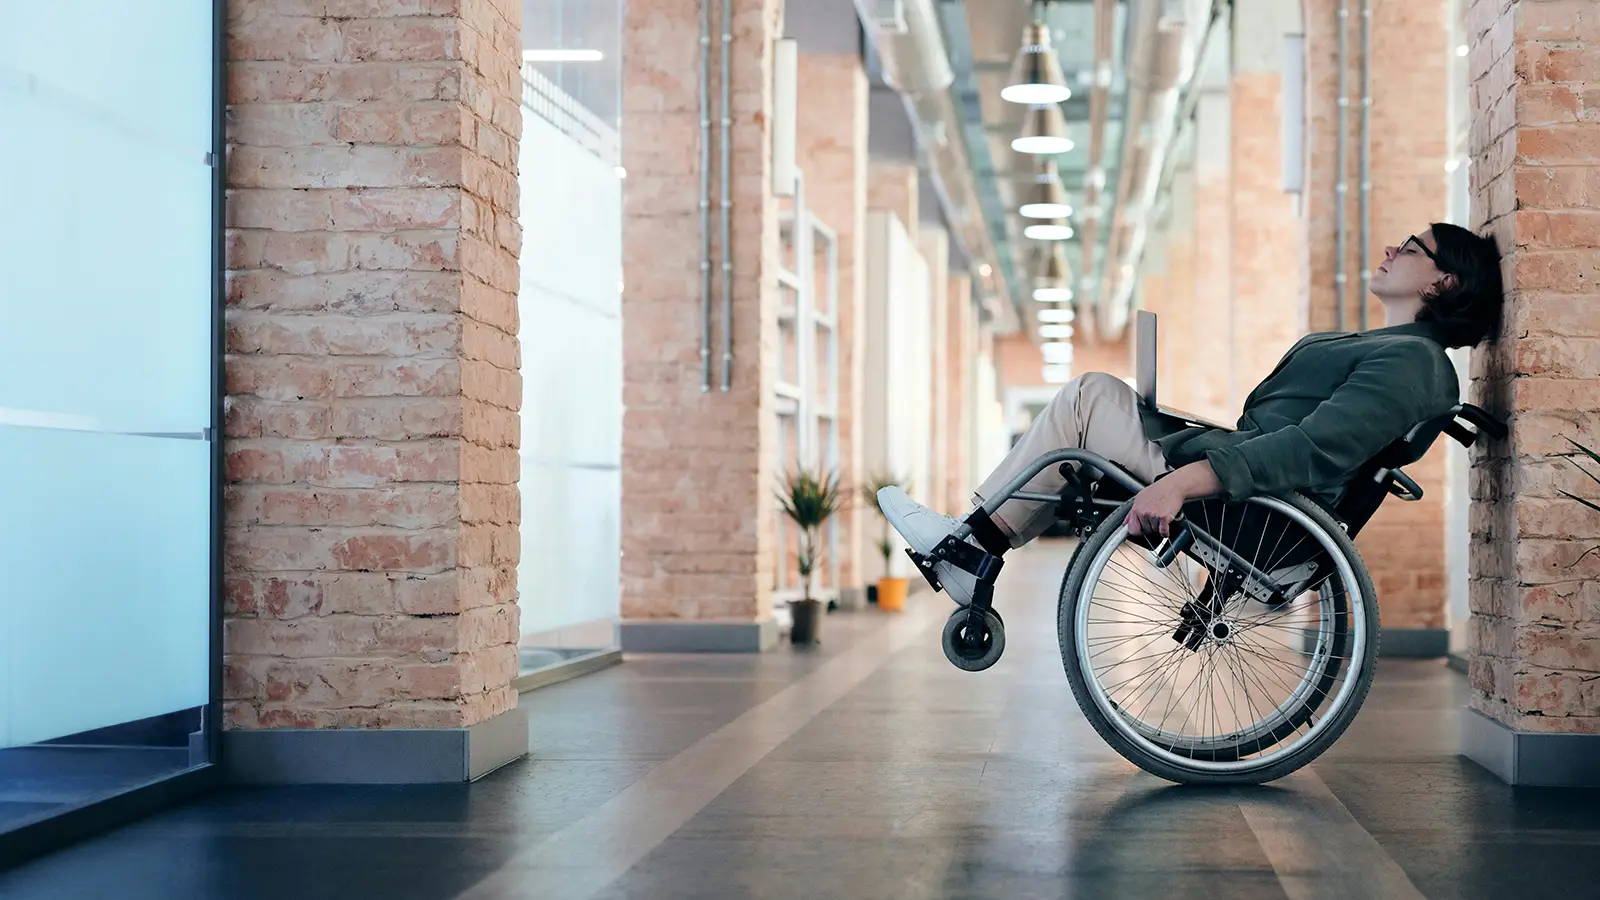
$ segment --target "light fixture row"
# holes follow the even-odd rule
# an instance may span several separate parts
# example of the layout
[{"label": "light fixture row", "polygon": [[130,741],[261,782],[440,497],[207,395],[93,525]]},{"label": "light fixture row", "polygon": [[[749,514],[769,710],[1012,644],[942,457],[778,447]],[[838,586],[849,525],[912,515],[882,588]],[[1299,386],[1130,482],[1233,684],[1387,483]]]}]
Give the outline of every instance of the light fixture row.
[{"label": "light fixture row", "polygon": [[1036,5],[1035,19],[1024,28],[1020,48],[1001,99],[1028,107],[1021,132],[1010,144],[1015,152],[1040,157],[1018,213],[1029,222],[1022,232],[1027,239],[1044,242],[1047,248],[1039,254],[1035,267],[1032,300],[1044,304],[1068,306],[1040,309],[1041,337],[1070,338],[1074,313],[1070,305],[1074,295],[1071,271],[1061,243],[1075,235],[1068,219],[1073,214],[1053,156],[1074,149],[1060,105],[1072,95],[1051,42],[1049,29]]}]

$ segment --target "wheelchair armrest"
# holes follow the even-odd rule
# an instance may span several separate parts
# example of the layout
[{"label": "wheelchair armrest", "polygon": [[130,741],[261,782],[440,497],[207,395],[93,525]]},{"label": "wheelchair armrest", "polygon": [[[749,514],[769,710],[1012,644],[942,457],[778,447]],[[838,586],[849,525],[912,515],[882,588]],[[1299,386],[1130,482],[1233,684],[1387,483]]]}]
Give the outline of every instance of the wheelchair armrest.
[{"label": "wheelchair armrest", "polygon": [[[1508,429],[1506,425],[1481,408],[1470,404],[1461,404],[1454,412],[1454,418],[1464,420],[1476,427],[1480,433],[1486,433],[1496,440],[1504,440],[1508,434]],[[1452,433],[1452,437],[1459,439],[1456,434]]]},{"label": "wheelchair armrest", "polygon": [[1424,495],[1424,491],[1417,483],[1402,471],[1398,469],[1391,470],[1380,470],[1377,476],[1377,480],[1384,485],[1388,493],[1408,502],[1419,501]]}]

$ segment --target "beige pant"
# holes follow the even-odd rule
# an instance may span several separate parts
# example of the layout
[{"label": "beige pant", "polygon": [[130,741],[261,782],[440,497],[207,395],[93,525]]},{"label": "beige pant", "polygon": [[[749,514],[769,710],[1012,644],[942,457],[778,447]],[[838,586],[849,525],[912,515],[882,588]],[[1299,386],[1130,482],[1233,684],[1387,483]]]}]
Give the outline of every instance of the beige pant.
[{"label": "beige pant", "polygon": [[[1064,385],[988,479],[978,488],[977,503],[1001,490],[1038,458],[1060,449],[1073,448],[1087,450],[1117,463],[1146,484],[1170,469],[1159,447],[1146,438],[1138,411],[1136,392],[1120,378],[1092,371]],[[1053,521],[1053,506],[1040,502],[1013,500],[1004,503],[992,518],[1011,539],[1013,548],[1037,538]],[[1029,481],[1025,491],[1057,494],[1066,483],[1057,466],[1050,466]]]}]

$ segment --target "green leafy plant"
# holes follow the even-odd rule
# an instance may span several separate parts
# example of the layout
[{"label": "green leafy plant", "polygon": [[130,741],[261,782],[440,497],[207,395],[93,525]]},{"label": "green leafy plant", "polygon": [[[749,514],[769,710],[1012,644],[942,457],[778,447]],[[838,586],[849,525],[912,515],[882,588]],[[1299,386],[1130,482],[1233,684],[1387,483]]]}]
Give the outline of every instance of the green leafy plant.
[{"label": "green leafy plant", "polygon": [[[1575,451],[1556,455],[1574,460],[1584,458],[1600,466],[1600,454],[1569,438],[1568,442],[1575,447]],[[1600,512],[1600,504],[1567,491],[1558,489],[1560,493],[1588,508],[1596,512]],[[1573,466],[1596,483],[1600,485],[1600,476],[1574,461]],[[1600,545],[1588,549],[1570,565],[1575,566],[1590,554],[1600,553]]]},{"label": "green leafy plant", "polygon": [[878,504],[877,496],[880,490],[889,487],[900,487],[906,490],[910,488],[909,482],[892,475],[879,473],[871,477],[861,490],[862,499],[882,520],[883,532],[876,546],[883,558],[886,572],[888,571],[894,548],[890,533],[890,525]]},{"label": "green leafy plant", "polygon": [[777,496],[784,513],[799,528],[799,542],[797,566],[803,585],[803,600],[811,601],[812,575],[821,559],[817,539],[820,528],[843,507],[844,497],[837,475],[831,472],[813,472],[802,469],[787,475],[782,490]]}]

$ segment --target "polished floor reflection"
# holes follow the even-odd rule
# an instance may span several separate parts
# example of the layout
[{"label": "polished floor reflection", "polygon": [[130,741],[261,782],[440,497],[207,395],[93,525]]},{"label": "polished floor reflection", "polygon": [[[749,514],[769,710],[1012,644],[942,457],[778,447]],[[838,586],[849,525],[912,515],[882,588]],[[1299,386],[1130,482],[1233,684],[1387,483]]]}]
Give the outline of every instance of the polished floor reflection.
[{"label": "polished floor reflection", "polygon": [[1056,543],[1016,557],[1001,581],[1009,650],[994,670],[968,675],[947,664],[937,645],[945,598],[916,594],[904,615],[840,614],[828,618],[821,649],[742,656],[637,658],[599,673],[526,694],[535,756],[469,787],[245,790],[226,792],[0,875],[0,897],[230,900],[588,898],[1192,898],[1572,898],[1600,882],[1600,791],[1511,789],[1455,754],[1465,682],[1437,661],[1384,661],[1368,704],[1346,735],[1316,764],[1271,786],[1254,789],[1177,789],[1140,772],[1106,747],[1079,714],[1060,666],[1055,629],[1055,583],[1070,548]]}]

